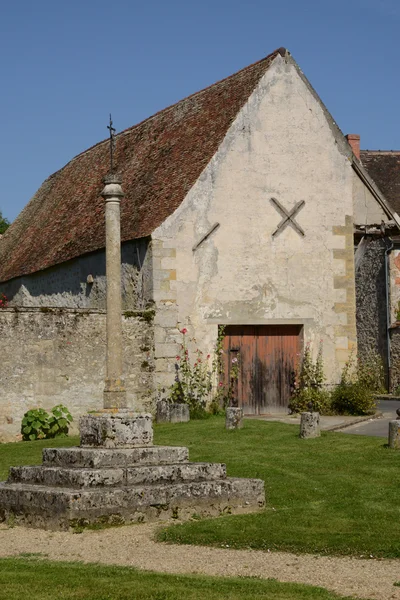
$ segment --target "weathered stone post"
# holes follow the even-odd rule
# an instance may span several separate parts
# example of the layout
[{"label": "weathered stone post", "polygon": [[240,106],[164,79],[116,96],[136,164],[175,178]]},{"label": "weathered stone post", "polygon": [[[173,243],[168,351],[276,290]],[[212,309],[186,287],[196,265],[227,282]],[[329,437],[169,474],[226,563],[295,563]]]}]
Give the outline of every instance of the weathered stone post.
[{"label": "weathered stone post", "polygon": [[105,186],[101,194],[105,201],[106,243],[106,278],[107,282],[106,299],[106,336],[107,340],[106,359],[106,375],[103,402],[104,409],[127,408],[126,393],[123,376],[122,331],[121,267],[120,213],[120,202],[123,196],[121,185],[121,178],[115,174],[108,174],[104,179]]},{"label": "weathered stone post", "polygon": [[388,443],[389,448],[400,450],[400,420],[393,420],[389,422]]},{"label": "weathered stone post", "polygon": [[302,412],[301,415],[300,429],[300,433],[299,437],[302,439],[306,439],[320,437],[320,416],[319,412]]},{"label": "weathered stone post", "polygon": [[243,409],[238,407],[226,407],[226,414],[225,427],[229,430],[242,428],[243,424]]}]

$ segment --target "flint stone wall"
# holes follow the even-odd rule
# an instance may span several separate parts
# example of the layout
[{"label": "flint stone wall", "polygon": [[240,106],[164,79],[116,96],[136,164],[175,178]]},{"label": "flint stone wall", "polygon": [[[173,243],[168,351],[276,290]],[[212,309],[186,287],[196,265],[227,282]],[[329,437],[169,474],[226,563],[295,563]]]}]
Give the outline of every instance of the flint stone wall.
[{"label": "flint stone wall", "polygon": [[391,327],[390,331],[391,353],[391,387],[390,391],[393,392],[399,388],[400,384],[400,323],[397,323]]},{"label": "flint stone wall", "polygon": [[[20,424],[24,413],[31,408],[40,407],[47,409],[61,403],[67,406],[73,414],[76,432],[79,416],[88,411],[102,409],[105,371],[105,347],[106,341],[105,312],[80,309],[64,309],[34,308],[15,309],[9,308],[0,310],[0,338],[2,342],[2,357],[0,361],[0,442],[19,440]],[[153,312],[142,311],[123,316],[124,370],[129,408],[138,411],[148,411],[152,409],[154,359],[153,354]]]},{"label": "flint stone wall", "polygon": [[387,245],[384,239],[368,240],[368,245],[356,271],[356,316],[358,351],[359,357],[366,356],[372,350],[378,353],[384,361],[385,371],[387,371],[387,339],[386,335],[387,325],[385,281],[385,252]]}]

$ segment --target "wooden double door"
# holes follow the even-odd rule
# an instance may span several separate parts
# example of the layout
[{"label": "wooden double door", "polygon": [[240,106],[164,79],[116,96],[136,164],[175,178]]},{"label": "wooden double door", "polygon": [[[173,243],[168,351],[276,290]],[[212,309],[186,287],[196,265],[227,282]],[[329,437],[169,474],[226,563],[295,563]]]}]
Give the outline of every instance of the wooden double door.
[{"label": "wooden double door", "polygon": [[229,384],[231,380],[231,371],[236,363],[238,367],[238,378],[235,384],[238,403],[246,415],[286,412],[289,403],[295,370],[297,366],[302,348],[302,325],[234,325],[226,327],[223,348],[225,384]]}]

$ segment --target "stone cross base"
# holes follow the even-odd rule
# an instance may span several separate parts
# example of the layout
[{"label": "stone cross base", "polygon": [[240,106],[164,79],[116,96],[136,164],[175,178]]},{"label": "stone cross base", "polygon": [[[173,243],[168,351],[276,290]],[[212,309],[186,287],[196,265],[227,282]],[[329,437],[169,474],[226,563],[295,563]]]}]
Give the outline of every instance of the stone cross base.
[{"label": "stone cross base", "polygon": [[15,467],[10,469],[8,481],[0,484],[0,521],[10,521],[32,527],[59,530],[98,524],[128,524],[147,520],[184,519],[250,512],[263,508],[265,504],[264,482],[258,479],[243,479],[226,477],[226,465],[218,463],[189,463],[187,448],[178,447],[147,446],[132,448],[107,448],[103,447],[49,448],[43,450],[43,464],[39,466]]},{"label": "stone cross base", "polygon": [[153,442],[152,414],[138,413],[127,410],[120,410],[115,412],[107,411],[101,411],[83,416],[80,420],[80,425],[81,447],[116,448],[132,448],[140,446],[151,446]]},{"label": "stone cross base", "polygon": [[300,431],[300,438],[304,439],[320,437],[320,414],[317,412],[305,412],[301,414]]}]

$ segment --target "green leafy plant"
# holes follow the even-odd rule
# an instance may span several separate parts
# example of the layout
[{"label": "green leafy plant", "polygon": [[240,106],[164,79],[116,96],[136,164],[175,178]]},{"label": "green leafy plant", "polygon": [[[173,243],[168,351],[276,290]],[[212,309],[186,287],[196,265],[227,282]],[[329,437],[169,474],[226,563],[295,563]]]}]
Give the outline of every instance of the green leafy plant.
[{"label": "green leafy plant", "polygon": [[50,428],[49,421],[49,415],[47,411],[41,408],[31,409],[24,414],[21,425],[21,430],[23,441],[32,441],[46,438]]},{"label": "green leafy plant", "polygon": [[322,341],[320,343],[316,360],[314,361],[312,357],[311,345],[308,342],[305,347],[300,367],[298,371],[294,373],[294,378],[292,388],[292,395],[289,405],[289,409],[293,414],[310,410],[310,402],[312,405],[312,410],[325,414],[330,414],[331,410],[331,401],[329,392],[324,387],[325,380],[323,360],[323,350]]},{"label": "green leafy plant", "polygon": [[4,234],[5,232],[8,228],[10,224],[10,223],[7,218],[3,217],[1,210],[0,212],[0,235]]},{"label": "green leafy plant", "polygon": [[400,300],[397,305],[396,312],[396,321],[399,322],[400,320]]},{"label": "green leafy plant", "polygon": [[176,372],[175,381],[169,390],[168,397],[169,401],[188,404],[192,416],[200,415],[205,412],[206,404],[212,389],[212,371],[209,367],[210,353],[204,358],[203,352],[197,348],[190,354],[188,346],[190,342],[195,342],[194,338],[188,339],[187,334],[188,330],[184,327],[180,332],[182,335],[181,352],[176,358]]},{"label": "green leafy plant", "polygon": [[324,415],[328,415],[332,413],[331,402],[331,396],[328,390],[311,388],[305,388],[299,390],[296,394],[291,397],[290,401],[289,408],[292,413],[298,413],[305,412],[310,410],[310,403],[312,403],[312,410]]},{"label": "green leafy plant", "polygon": [[64,405],[60,404],[52,408],[49,417],[48,421],[50,428],[48,432],[47,438],[54,437],[64,437],[68,435],[69,427],[73,419],[68,409]]},{"label": "green leafy plant", "polygon": [[368,363],[363,363],[361,358],[355,363],[353,352],[350,356],[343,369],[340,382],[333,391],[331,396],[332,400],[332,410],[337,414],[364,415],[373,414],[376,409],[376,400],[374,394],[376,382],[371,376],[368,365]]},{"label": "green leafy plant", "polygon": [[213,367],[213,374],[216,374],[217,384],[213,394],[213,399],[210,405],[209,409],[212,414],[216,414],[223,413],[227,406],[238,406],[238,383],[241,369],[240,352],[236,352],[228,354],[228,373],[225,373],[225,366],[223,345],[225,334],[225,326],[218,326],[218,335],[214,350]]},{"label": "green leafy plant", "polygon": [[52,408],[50,415],[45,409],[41,408],[32,409],[26,412],[22,420],[21,427],[22,437],[24,441],[31,441],[43,439],[49,439],[57,437],[63,437],[68,435],[69,426],[73,419],[68,409],[64,406],[60,404]]},{"label": "green leafy plant", "polygon": [[342,382],[332,391],[332,410],[338,414],[361,415],[366,415],[375,413],[376,407],[376,401],[372,391],[365,387],[363,383],[359,381],[349,382]]},{"label": "green leafy plant", "polygon": [[358,382],[366,388],[376,393],[386,393],[385,376],[385,372],[382,357],[376,352],[371,349],[368,353],[362,356],[358,357],[356,371],[357,378]]}]

